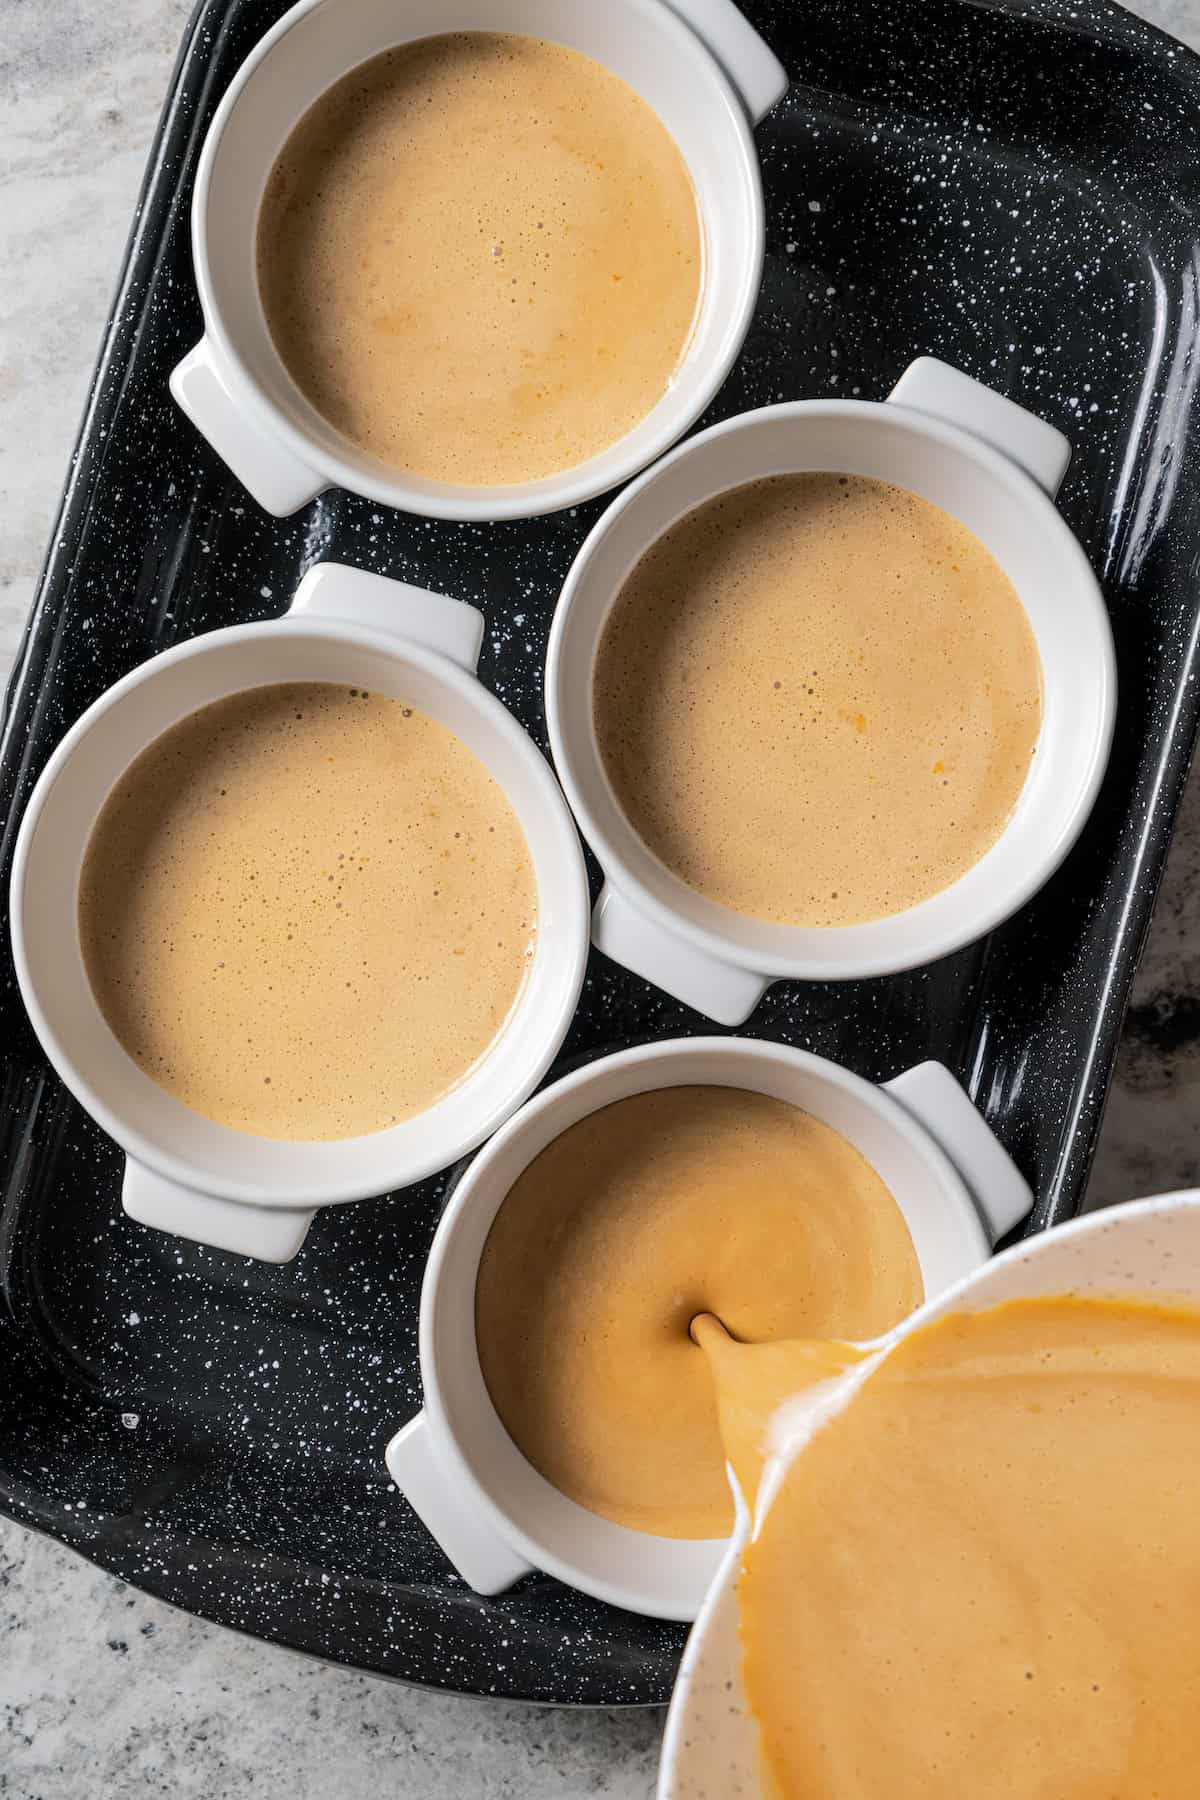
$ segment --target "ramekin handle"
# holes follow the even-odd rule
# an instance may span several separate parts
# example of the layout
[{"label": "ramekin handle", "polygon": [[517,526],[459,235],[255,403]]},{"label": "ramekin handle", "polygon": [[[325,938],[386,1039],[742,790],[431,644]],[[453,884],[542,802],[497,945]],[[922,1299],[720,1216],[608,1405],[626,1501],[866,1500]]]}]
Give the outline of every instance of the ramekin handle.
[{"label": "ramekin handle", "polygon": [[593,912],[592,942],[606,956],[721,1024],[732,1026],[741,1024],[755,1008],[769,984],[765,976],[727,962],[691,945],[683,937],[650,920],[606,881]]},{"label": "ramekin handle", "polygon": [[756,125],[787,90],[789,78],[781,63],[732,0],[668,0],[669,7],[689,25],[710,51],[736,90],[752,123]]},{"label": "ramekin handle", "polygon": [[500,1593],[531,1572],[533,1566],[518,1555],[472,1507],[461,1486],[439,1462],[424,1410],[400,1430],[389,1443],[384,1457],[390,1476],[454,1567],[474,1590],[482,1594]]},{"label": "ramekin handle", "polygon": [[472,675],[476,673],[485,625],[483,614],[468,604],[404,582],[329,560],[313,566],[300,581],[288,615],[324,618],[392,633],[448,658]]},{"label": "ramekin handle", "polygon": [[168,385],[175,401],[260,506],[279,518],[293,513],[321,494],[330,483],[248,418],[246,409],[236,398],[212,342],[206,334],[172,371]]},{"label": "ramekin handle", "polygon": [[885,1090],[927,1129],[949,1158],[973,1196],[993,1243],[999,1240],[1028,1213],[1034,1201],[1031,1188],[949,1069],[934,1060],[916,1065],[884,1085]]},{"label": "ramekin handle", "polygon": [[936,358],[920,357],[908,367],[887,399],[966,430],[1012,460],[1054,499],[1071,460],[1071,443],[1060,431],[1006,397]]},{"label": "ramekin handle", "polygon": [[122,1204],[127,1215],[139,1223],[212,1247],[274,1264],[292,1260],[300,1250],[313,1217],[312,1210],[266,1207],[227,1200],[174,1183],[127,1155],[122,1190]]}]

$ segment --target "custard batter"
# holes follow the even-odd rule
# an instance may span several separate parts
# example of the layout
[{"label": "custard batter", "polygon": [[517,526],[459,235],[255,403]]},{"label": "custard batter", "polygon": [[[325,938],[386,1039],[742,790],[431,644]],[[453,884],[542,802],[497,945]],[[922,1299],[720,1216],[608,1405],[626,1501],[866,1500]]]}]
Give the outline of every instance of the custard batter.
[{"label": "custard batter", "polygon": [[593,707],[598,746],[618,803],[644,842],[681,880],[719,905],[772,923],[843,927],[903,911],[949,886],[979,860],[1003,832],[1027,778],[1041,726],[1041,664],[1029,622],[1010,581],[977,538],[948,514],[904,489],[860,477],[829,473],[788,475],[735,488],[684,517],[645,554],[622,588],[603,632],[594,672]]},{"label": "custard batter", "polygon": [[709,1538],[729,1533],[733,1512],[708,1368],[688,1329],[697,1312],[716,1311],[739,1337],[870,1336],[900,1322],[923,1298],[919,1265],[904,1217],[878,1174],[846,1139],[799,1109],[758,1093],[725,1087],[674,1087],[623,1099],[576,1123],[543,1151],[517,1180],[496,1217],[481,1260],[476,1290],[476,1332],[483,1375],[497,1412],[517,1446],[546,1478],[593,1513],[637,1529],[670,1537]]},{"label": "custard batter", "polygon": [[[746,1692],[758,1721],[773,1793],[786,1800],[1196,1800],[1200,1778],[1200,1313],[1121,1302],[1046,1297],[943,1318],[904,1339],[797,1456],[748,1542],[738,1589]],[[759,1379],[755,1348],[731,1347],[711,1325],[699,1327],[723,1378],[741,1392],[744,1479],[753,1484],[753,1434],[744,1430],[757,1381],[765,1417],[779,1401],[781,1344]],[[812,1346],[796,1345],[797,1388],[813,1379]]]},{"label": "custard batter", "polygon": [[664,395],[689,342],[703,279],[702,227],[688,170],[665,125],[633,89],[598,63],[561,45],[521,35],[473,32],[431,37],[383,54],[347,75],[314,105],[289,138],[266,189],[258,235],[258,283],[274,343],[293,378],[319,412],[358,446],[417,476],[466,484],[509,484],[544,477],[581,463],[637,425]]},{"label": "custard batter", "polygon": [[93,829],[81,875],[78,912],[82,953],[94,995],[117,1039],[143,1071],[192,1110],[236,1129],[276,1139],[329,1140],[382,1130],[425,1109],[462,1079],[500,1032],[524,984],[536,922],[536,887],[527,845],[506,796],[479,760],[448,729],[398,699],[336,684],[306,682],[249,689],[192,713],[153,742],[118,781]]}]

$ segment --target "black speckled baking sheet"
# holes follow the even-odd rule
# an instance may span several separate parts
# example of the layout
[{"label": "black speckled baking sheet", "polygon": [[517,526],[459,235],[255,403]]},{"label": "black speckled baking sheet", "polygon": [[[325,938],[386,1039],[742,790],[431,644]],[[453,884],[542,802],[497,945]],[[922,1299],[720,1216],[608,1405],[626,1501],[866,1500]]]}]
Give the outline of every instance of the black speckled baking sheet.
[{"label": "black speckled baking sheet", "polygon": [[[1078,1209],[1128,991],[1198,724],[1195,578],[1200,542],[1195,342],[1200,315],[1200,62],[1105,1],[747,0],[794,79],[791,93],[760,130],[769,217],[765,289],[744,353],[708,418],[800,395],[883,397],[913,355],[933,351],[1060,425],[1077,450],[1060,502],[1102,578],[1116,632],[1122,685],[1115,754],[1096,814],[1051,886],[992,939],[939,965],[883,982],[772,989],[747,1029],[821,1052],[878,1079],[931,1055],[955,1067],[1037,1190],[1034,1230]],[[282,1269],[243,1261],[134,1226],[119,1209],[120,1156],[52,1077],[23,1015],[4,933],[0,957],[0,1506],[134,1583],[210,1619],[372,1672],[477,1693],[605,1705],[666,1700],[683,1631],[614,1611],[537,1576],[498,1599],[477,1598],[455,1577],[383,1473],[384,1440],[418,1406],[417,1295],[442,1183],[319,1215],[299,1259]],[[304,569],[326,555],[435,587],[484,608],[488,623],[481,674],[545,747],[539,682],[557,587],[600,505],[533,522],[472,527],[423,522],[335,492],[284,523],[263,516],[170,403],[167,372],[200,332],[186,219],[197,152],[220,92],[283,0],[205,0],[194,17],[169,97],[63,506],[6,712],[0,785],[0,877],[5,891],[20,806],[59,735],[108,684],[151,653],[191,634],[280,612]],[[565,1057],[708,1024],[595,956]]]}]

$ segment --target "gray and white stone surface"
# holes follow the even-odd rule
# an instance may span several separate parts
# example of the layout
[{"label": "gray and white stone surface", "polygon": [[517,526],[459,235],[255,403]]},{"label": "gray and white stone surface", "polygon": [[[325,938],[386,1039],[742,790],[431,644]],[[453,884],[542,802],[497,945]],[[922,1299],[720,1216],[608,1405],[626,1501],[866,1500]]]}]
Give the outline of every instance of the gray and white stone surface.
[{"label": "gray and white stone surface", "polygon": [[[591,1795],[644,1800],[653,1790],[660,1717],[653,1713],[569,1712],[478,1702],[393,1686],[305,1660],[182,1615],[120,1584],[54,1543],[0,1520],[0,1796],[7,1800],[125,1800],[151,1795],[348,1800],[391,1794],[462,1800]],[[0,681],[16,655],[63,481],[148,146],[192,0],[0,0],[0,503]],[[1092,1205],[1200,1182],[1200,777],[1191,784],[1134,998],[1091,1188]],[[1200,49],[1200,0],[1141,0],[1135,10]]]}]

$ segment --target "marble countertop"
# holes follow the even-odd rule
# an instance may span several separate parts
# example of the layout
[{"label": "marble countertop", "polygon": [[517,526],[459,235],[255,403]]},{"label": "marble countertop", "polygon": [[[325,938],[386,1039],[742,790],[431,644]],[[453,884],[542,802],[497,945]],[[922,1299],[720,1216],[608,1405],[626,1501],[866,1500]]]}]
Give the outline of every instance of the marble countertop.
[{"label": "marble countertop", "polygon": [[[642,1800],[653,1792],[660,1718],[656,1713],[571,1712],[484,1703],[405,1689],[309,1662],[172,1611],[109,1577],[55,1544],[0,1520],[0,1792],[9,1800],[126,1800],[156,1793],[224,1800],[254,1794],[363,1800],[379,1791],[460,1800],[596,1795]],[[0,0],[0,385],[0,681],[17,651],[68,462],[149,142],[192,0],[59,0],[52,6]],[[1200,781],[1193,778],[1131,1009],[1090,1193],[1093,1206],[1198,1182],[1200,1164]],[[1200,0],[1140,0],[1134,9],[1200,50]]]}]

